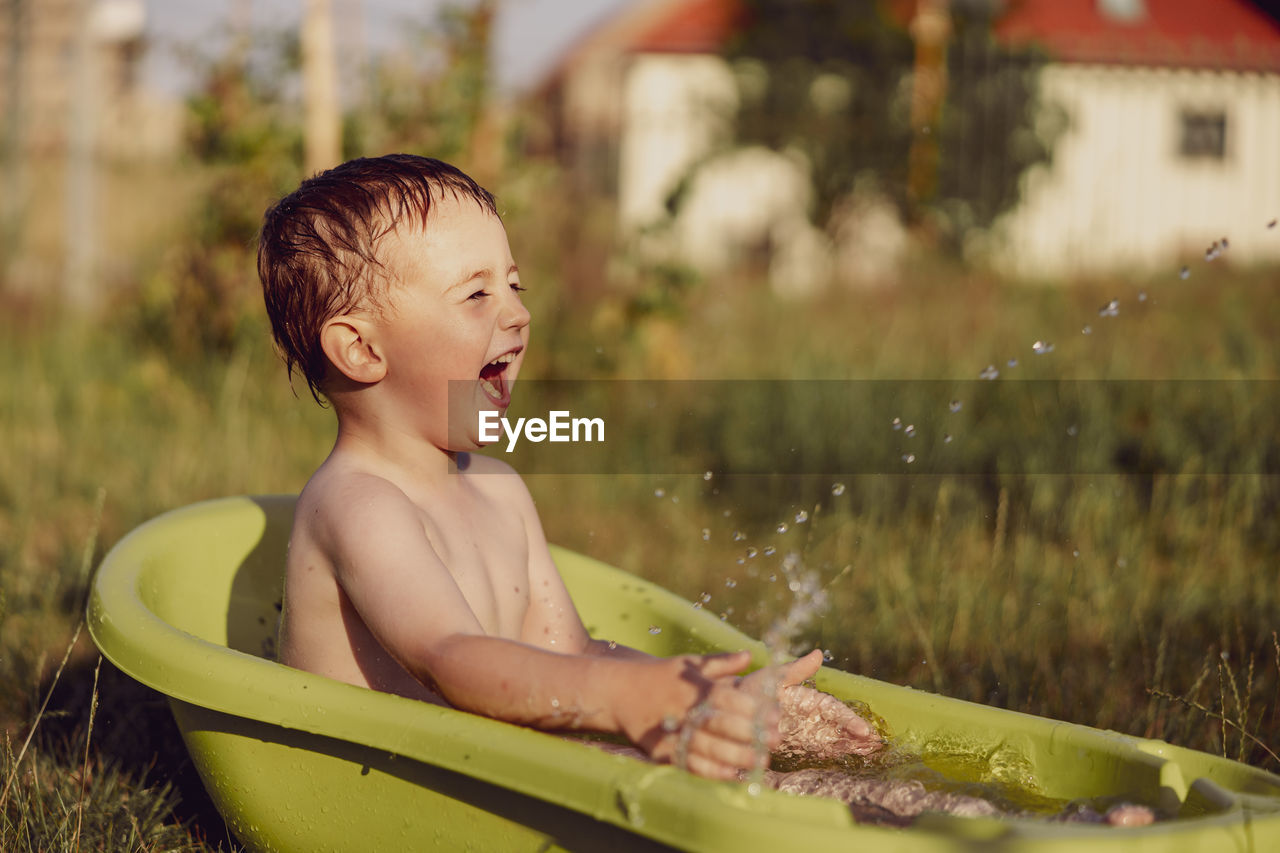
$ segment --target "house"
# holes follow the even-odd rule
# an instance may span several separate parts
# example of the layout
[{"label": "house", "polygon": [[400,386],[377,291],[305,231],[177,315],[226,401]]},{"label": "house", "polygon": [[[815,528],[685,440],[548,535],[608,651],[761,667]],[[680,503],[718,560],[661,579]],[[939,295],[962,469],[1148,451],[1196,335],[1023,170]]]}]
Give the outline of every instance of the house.
[{"label": "house", "polygon": [[1055,147],[1053,165],[1026,174],[1021,204],[999,223],[1000,265],[1023,276],[1063,276],[1131,269],[1149,272],[1176,268],[1227,236],[1232,260],[1247,264],[1280,261],[1280,233],[1266,227],[1280,210],[1280,25],[1246,0],[1046,0],[1011,4],[995,31],[1006,42],[1037,41],[1055,60],[1040,73],[1042,96],[1066,110],[1069,127]]},{"label": "house", "polygon": [[[1230,258],[1245,263],[1280,261],[1280,232],[1266,227],[1280,209],[1280,24],[1246,0],[1003,0],[994,35],[1005,44],[1039,43],[1051,58],[1040,74],[1041,99],[1066,115],[1051,161],[1023,175],[1022,199],[971,247],[1000,269],[1024,277],[1062,278],[1099,273],[1172,269],[1223,237],[1230,237]],[[744,20],[738,0],[638,0],[567,52],[540,89],[554,116],[557,149],[589,185],[616,193],[620,230],[652,251],[673,254],[703,269],[716,270],[763,246],[770,256],[770,279],[781,292],[818,290],[827,280],[887,280],[908,246],[904,231],[883,203],[855,198],[846,226],[830,234],[810,224],[807,163],[766,149],[727,151],[740,82],[718,53]],[[682,200],[678,216],[670,218],[668,202],[678,191]]]}]

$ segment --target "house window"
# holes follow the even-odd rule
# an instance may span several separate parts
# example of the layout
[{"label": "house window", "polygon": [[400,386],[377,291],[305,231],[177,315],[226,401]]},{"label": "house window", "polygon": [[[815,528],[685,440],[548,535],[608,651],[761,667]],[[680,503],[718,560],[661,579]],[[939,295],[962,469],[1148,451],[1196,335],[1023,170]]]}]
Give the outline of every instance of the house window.
[{"label": "house window", "polygon": [[1226,154],[1226,114],[1220,111],[1198,111],[1184,110],[1181,115],[1181,131],[1179,152],[1183,158],[1194,159],[1223,160]]}]

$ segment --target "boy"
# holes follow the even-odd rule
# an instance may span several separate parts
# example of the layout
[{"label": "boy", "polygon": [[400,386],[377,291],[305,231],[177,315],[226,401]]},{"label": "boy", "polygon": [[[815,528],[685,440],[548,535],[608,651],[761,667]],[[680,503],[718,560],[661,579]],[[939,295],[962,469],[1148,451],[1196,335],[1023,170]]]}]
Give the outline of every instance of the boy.
[{"label": "boy", "polygon": [[259,252],[259,270],[274,337],[291,373],[300,370],[315,397],[325,396],[339,420],[335,447],[299,496],[289,549],[280,648],[282,662],[347,682],[539,728],[620,733],[655,761],[679,761],[695,774],[729,780],[763,764],[781,741],[779,694],[792,711],[787,731],[805,730],[815,749],[834,754],[872,751],[881,743],[871,727],[837,700],[799,686],[822,662],[817,652],[783,667],[741,679],[749,653],[658,658],[588,637],[549,555],[533,502],[521,480],[505,463],[479,455],[479,411],[505,413],[529,338],[530,315],[521,302],[519,274],[492,196],[455,168],[427,158],[395,155],[353,161],[308,180],[266,213]]}]

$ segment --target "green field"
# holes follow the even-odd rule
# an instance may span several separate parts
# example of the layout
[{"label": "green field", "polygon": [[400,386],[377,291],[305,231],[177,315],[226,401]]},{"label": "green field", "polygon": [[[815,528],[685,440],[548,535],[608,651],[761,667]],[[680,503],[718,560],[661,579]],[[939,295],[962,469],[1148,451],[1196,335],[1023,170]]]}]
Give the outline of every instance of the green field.
[{"label": "green field", "polygon": [[[925,690],[1180,743],[1280,771],[1280,643],[1280,468],[1274,436],[1226,431],[1199,439],[1253,461],[1228,475],[1195,466],[1202,448],[1189,448],[1178,466],[1067,474],[916,475],[910,472],[830,476],[532,476],[529,482],[550,538],[665,584],[757,636],[766,633],[798,600],[785,583],[809,571],[829,605],[798,618],[786,633],[795,647],[821,646],[836,666]],[[92,323],[18,303],[0,312],[0,448],[0,785],[0,849],[176,850],[232,847],[191,772],[162,702],[102,664],[83,633],[73,647],[89,572],[110,545],[147,517],[192,501],[226,494],[296,491],[327,450],[334,427],[302,387],[293,395],[256,315],[240,328],[232,344],[205,356],[177,358],[124,308]],[[947,269],[918,269],[893,290],[834,293],[810,303],[780,303],[752,279],[702,282],[661,311],[637,310],[636,292],[560,288],[555,271],[529,276],[534,338],[524,378],[610,378],[972,380],[985,365],[1020,358],[1002,377],[1091,380],[1279,379],[1280,275],[1204,266],[1188,280],[1103,281],[1058,288],[1022,288]],[[1100,320],[1097,306],[1119,297],[1121,315]],[[727,442],[723,434],[687,434],[684,443]],[[1035,339],[1054,340],[1053,354],[1032,355]],[[523,241],[518,216],[511,227],[518,254]],[[723,459],[751,450],[727,444]],[[816,424],[815,441],[838,427]]]}]

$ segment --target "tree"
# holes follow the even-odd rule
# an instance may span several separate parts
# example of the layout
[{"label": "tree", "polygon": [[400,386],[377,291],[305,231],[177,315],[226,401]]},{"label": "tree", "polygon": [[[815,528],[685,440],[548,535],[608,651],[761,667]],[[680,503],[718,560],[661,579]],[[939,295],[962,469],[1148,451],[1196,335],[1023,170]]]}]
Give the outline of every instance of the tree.
[{"label": "tree", "polygon": [[[747,25],[725,50],[739,81],[738,143],[802,152],[811,166],[816,200],[815,221],[826,224],[836,203],[857,185],[868,184],[896,204],[906,220],[938,223],[945,241],[957,248],[967,229],[986,226],[1017,201],[1020,177],[1027,168],[1050,157],[1053,133],[1035,131],[1039,108],[1035,77],[1044,59],[1031,49],[1001,46],[992,39],[990,0],[953,0],[946,63],[947,86],[937,124],[912,128],[912,85],[916,50],[904,16],[895,17],[884,3],[837,0],[745,0]],[[937,171],[925,195],[908,193],[908,153],[917,134],[931,134],[937,141]]]}]

